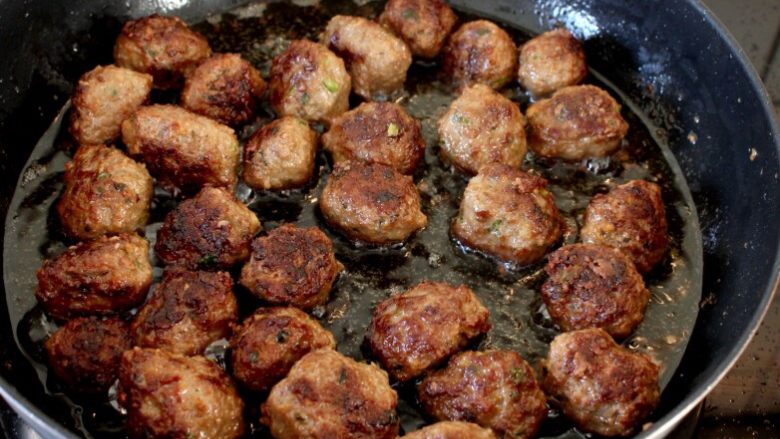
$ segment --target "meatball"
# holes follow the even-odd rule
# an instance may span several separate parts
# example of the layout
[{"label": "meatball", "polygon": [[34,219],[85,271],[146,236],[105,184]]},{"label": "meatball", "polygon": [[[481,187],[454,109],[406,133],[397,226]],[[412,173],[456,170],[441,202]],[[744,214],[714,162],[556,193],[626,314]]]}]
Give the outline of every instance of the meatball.
[{"label": "meatball", "polygon": [[528,141],[530,147],[536,154],[547,157],[555,157],[567,160],[578,160],[591,157],[605,157],[617,149],[628,131],[628,125],[620,114],[620,106],[606,91],[591,85],[564,87],[553,94],[551,98],[539,101],[531,105],[526,112],[529,128]]},{"label": "meatball", "polygon": [[491,428],[499,437],[526,438],[534,437],[547,413],[545,396],[537,384],[533,370],[517,353],[509,351],[491,350],[485,352],[467,351],[454,356],[449,362],[446,368],[433,373],[421,381],[417,388],[419,400],[424,410],[433,418],[439,420],[452,420],[473,422],[487,428]]},{"label": "meatball", "polygon": [[373,355],[395,380],[404,381],[420,376],[428,370],[437,366],[477,337],[487,332],[491,328],[488,322],[489,312],[467,286],[455,286],[438,282],[422,282],[404,293],[387,299],[376,306],[366,336],[366,343]]},{"label": "meatball", "polygon": [[248,186],[262,190],[272,190],[289,189],[303,186],[313,177],[317,147],[317,135],[304,120],[293,116],[285,116],[264,126],[253,134],[244,149],[244,161],[243,177]]},{"label": "meatball", "polygon": [[377,23],[361,17],[337,15],[330,19],[320,41],[339,56],[344,59],[352,79],[352,86],[355,93],[370,101],[373,97],[386,96],[403,87],[408,69],[412,61],[411,52],[403,41]]},{"label": "meatball", "polygon": [[562,247],[550,255],[545,269],[549,278],[542,286],[541,295],[550,315],[559,327],[565,331],[597,327],[604,329],[614,337],[623,338],[631,334],[643,319],[646,306],[651,294],[646,288],[642,278],[629,258],[616,249],[590,244],[575,244]]},{"label": "meatball", "polygon": [[495,24],[486,20],[477,20],[463,24],[456,32],[451,35],[442,52],[443,56],[443,69],[448,78],[457,85],[485,84],[495,89],[501,88],[512,81],[517,70],[517,49],[512,39],[505,31]]},{"label": "meatball", "polygon": [[69,389],[86,394],[99,394],[107,392],[116,380],[120,361],[123,352],[131,348],[132,343],[127,324],[118,318],[107,318],[103,320],[95,317],[80,317],[69,321],[46,340],[45,347],[50,367],[55,376],[65,383]]},{"label": "meatball", "polygon": [[230,193],[220,188],[206,187],[193,198],[184,201],[168,214],[158,233],[155,248],[156,255],[163,263],[191,269],[226,269],[249,258],[251,240],[261,227],[260,223],[256,215]]},{"label": "meatball", "polygon": [[441,143],[440,152],[445,161],[470,174],[476,174],[481,167],[490,163],[502,163],[518,169],[523,162],[526,152],[525,121],[519,107],[507,98],[484,85],[478,84],[464,89],[461,95],[453,101],[445,114],[438,121],[438,131]]},{"label": "meatball", "polygon": [[389,385],[387,374],[375,365],[359,363],[331,349],[322,349],[308,353],[293,366],[286,378],[273,387],[267,400],[262,407],[261,422],[269,427],[273,437],[278,439],[299,438],[339,438],[343,439],[396,438],[399,430],[399,419],[396,413],[397,394]]},{"label": "meatball", "polygon": [[599,328],[593,328],[560,334],[551,343],[543,374],[543,384],[545,389],[560,405],[565,415],[573,420],[581,429],[604,436],[630,436],[650,414],[659,402],[659,368],[646,356],[637,352],[632,352],[616,344],[609,334]]},{"label": "meatball", "polygon": [[254,118],[256,103],[265,91],[266,85],[259,72],[247,61],[237,54],[217,54],[200,64],[186,80],[181,97],[181,103],[183,107],[195,113],[214,119],[221,123],[234,126],[242,124]]},{"label": "meatball", "polygon": [[48,313],[57,319],[63,320],[80,315],[104,315],[124,312],[140,304],[144,299],[152,280],[152,267],[149,261],[149,243],[143,238],[135,234],[122,234],[111,237],[100,237],[93,241],[83,242],[71,247],[59,256],[45,261],[37,273],[38,283],[35,296]]},{"label": "meatball", "polygon": [[121,133],[121,123],[130,116],[148,99],[152,86],[152,76],[112,65],[99,66],[81,76],[78,82],[72,101],[71,117],[69,131],[78,144],[102,144],[116,140]]},{"label": "meatball", "polygon": [[412,174],[425,153],[425,141],[422,136],[420,123],[414,119],[398,104],[387,102],[378,103],[368,102],[336,118],[329,130],[322,137],[324,148],[332,155],[334,163],[340,163],[350,160],[379,163],[393,167],[399,172],[405,174]]},{"label": "meatball", "polygon": [[273,59],[270,71],[269,87],[271,104],[276,112],[280,115],[298,116],[308,121],[328,123],[333,118],[349,109],[349,98],[352,82],[342,59],[337,56],[323,45],[306,40],[296,40],[291,42],[287,49]]},{"label": "meatball", "polygon": [[117,149],[98,145],[82,145],[77,151],[73,159],[65,165],[64,183],[65,187],[57,206],[57,211],[64,234],[79,239],[91,239],[108,234],[115,234],[143,229],[147,222],[153,194],[153,182],[144,165],[136,162]]},{"label": "meatball", "polygon": [[457,17],[450,7],[442,0],[391,0],[386,3],[383,13],[379,17],[379,23],[390,29],[408,45],[413,55],[428,59],[434,58],[438,55],[457,20]]},{"label": "meatball", "polygon": [[140,108],[133,116],[125,121],[122,126],[123,141],[130,155],[144,162],[158,182],[169,188],[182,190],[187,193],[197,192],[201,187],[207,185],[231,188],[236,185],[240,151],[238,141],[232,129],[205,117],[197,115],[179,107],[168,105],[153,105]]},{"label": "meatball", "polygon": [[534,96],[544,96],[564,87],[575,85],[581,82],[587,74],[587,68],[584,51],[579,41],[565,28],[561,28],[544,33],[526,42],[520,50],[518,76],[520,84]]},{"label": "meatball", "polygon": [[660,187],[653,183],[641,180],[636,180],[613,188],[608,194],[599,194],[592,198],[585,212],[581,232],[581,240],[586,243],[615,247],[629,256],[640,273],[647,273],[664,257],[668,244],[666,215]]},{"label": "meatball", "polygon": [[298,309],[297,308],[260,308],[237,328],[231,342],[231,363],[234,377],[247,388],[257,391],[266,391],[285,377],[298,360],[311,351],[323,348],[335,349],[336,343],[333,335],[322,327],[317,321]]},{"label": "meatball", "polygon": [[459,213],[452,226],[452,234],[465,245],[506,261],[522,265],[529,264],[541,258],[549,247],[560,239],[562,232],[562,223],[552,195],[546,188],[547,182],[541,178],[503,164],[492,164],[482,167],[478,175],[469,180],[462,199]]},{"label": "meatball", "polygon": [[198,65],[209,57],[211,52],[208,42],[203,36],[191,30],[184,21],[176,17],[167,17],[153,15],[125,23],[115,43],[113,54],[117,65],[152,75],[156,86],[160,88],[173,88],[181,85],[182,79],[194,70]]},{"label": "meatball", "polygon": [[237,302],[232,290],[233,283],[229,273],[217,272],[189,271],[175,268],[167,270],[151,296],[139,311],[131,325],[136,345],[143,347],[158,348],[185,355],[192,355],[200,353],[211,343],[229,335],[230,325],[238,319]]},{"label": "meatball", "polygon": [[495,435],[493,434],[492,430],[483,428],[473,423],[457,421],[443,421],[428,426],[421,429],[405,435],[404,438],[409,439],[461,439],[465,438],[474,439],[495,439]]},{"label": "meatball", "polygon": [[127,411],[126,425],[130,436],[134,438],[160,437],[183,438],[223,438],[228,439],[241,437],[244,432],[243,403],[227,374],[213,362],[201,356],[189,357],[156,349],[143,349],[137,347],[124,352],[119,369],[119,402]]},{"label": "meatball", "polygon": [[316,227],[300,228],[290,224],[286,224],[270,231],[268,235],[256,238],[252,244],[251,258],[244,266],[241,272],[240,281],[251,293],[269,303],[279,305],[290,305],[305,309],[309,309],[327,302],[331,289],[343,266],[335,257],[332,244],[329,238]]},{"label": "meatball", "polygon": [[324,217],[328,223],[353,239],[375,244],[386,244],[402,242],[417,230],[423,228],[427,223],[427,217],[422,213],[420,196],[411,177],[402,175],[389,166],[375,163],[346,162],[335,166],[320,197],[320,208]]}]

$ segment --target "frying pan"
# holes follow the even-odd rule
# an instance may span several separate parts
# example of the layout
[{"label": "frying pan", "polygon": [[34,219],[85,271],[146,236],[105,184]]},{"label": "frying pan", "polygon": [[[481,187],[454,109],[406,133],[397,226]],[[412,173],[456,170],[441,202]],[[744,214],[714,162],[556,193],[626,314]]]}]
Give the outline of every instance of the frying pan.
[{"label": "frying pan", "polygon": [[[672,150],[683,171],[696,203],[704,239],[703,303],[686,354],[666,390],[651,427],[638,437],[663,437],[707,395],[737,359],[758,326],[778,285],[780,235],[775,218],[780,218],[778,131],[768,96],[741,50],[708,10],[696,1],[552,0],[535,2],[520,0],[453,1],[455,7],[535,32],[563,23],[585,41],[588,63],[629,96],[657,129],[656,136]],[[0,0],[0,43],[4,60],[0,65],[0,214],[5,217],[17,180],[36,141],[65,104],[79,75],[99,63],[110,63],[112,42],[123,20],[157,12],[175,14],[193,22],[245,2],[233,0],[165,0],[116,2],[111,0],[44,0],[18,1]],[[0,306],[0,392],[10,405],[44,437],[72,437],[68,414],[55,408],[41,386],[31,366],[14,341],[15,330],[9,316],[19,300],[14,291],[5,291],[6,299]]]}]

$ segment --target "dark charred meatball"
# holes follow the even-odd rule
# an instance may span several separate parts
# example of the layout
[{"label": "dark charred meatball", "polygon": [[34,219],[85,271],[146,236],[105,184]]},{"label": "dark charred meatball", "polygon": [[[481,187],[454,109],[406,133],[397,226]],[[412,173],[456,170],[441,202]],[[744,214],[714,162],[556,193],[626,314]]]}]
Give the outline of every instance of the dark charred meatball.
[{"label": "dark charred meatball", "polygon": [[263,404],[261,422],[269,427],[272,435],[278,439],[307,438],[323,439],[328,438],[353,439],[395,439],[399,429],[399,420],[396,413],[397,393],[389,386],[387,374],[375,365],[359,363],[331,349],[322,349],[308,353],[293,366],[286,378],[273,387],[267,401]]},{"label": "dark charred meatball", "polygon": [[518,77],[521,85],[534,96],[544,96],[564,87],[576,85],[582,81],[587,74],[587,68],[584,51],[579,41],[565,28],[561,28],[546,32],[526,42],[520,49]]},{"label": "dark charred meatball", "polygon": [[478,84],[464,89],[461,95],[453,101],[445,114],[438,121],[438,131],[441,143],[440,153],[445,160],[460,169],[470,174],[476,174],[482,166],[492,163],[502,163],[518,169],[523,162],[526,152],[525,120],[518,106],[507,98],[484,85]]},{"label": "dark charred meatball", "polygon": [[102,144],[116,140],[121,133],[121,123],[133,114],[148,98],[152,88],[152,76],[112,65],[107,66],[99,66],[81,76],[78,82],[72,101],[70,132],[78,144]]},{"label": "dark charred meatball", "polygon": [[281,305],[290,305],[305,309],[309,309],[327,302],[332,286],[344,266],[336,260],[330,239],[321,231],[315,227],[309,228],[299,228],[289,223],[270,231],[268,235],[256,238],[252,244],[251,258],[241,271],[240,283],[256,296],[272,304]]},{"label": "dark charred meatball", "polygon": [[127,428],[132,438],[222,438],[229,439],[241,437],[244,432],[243,403],[228,375],[213,362],[201,356],[188,357],[156,349],[144,349],[136,347],[123,353],[119,373],[120,387],[118,403],[127,410]]},{"label": "dark charred meatball", "polygon": [[567,160],[578,160],[590,157],[603,157],[610,154],[619,147],[621,141],[628,132],[628,125],[620,114],[620,106],[606,91],[591,85],[564,87],[553,94],[551,98],[539,101],[531,105],[526,112],[529,129],[528,138],[529,146],[536,154],[547,157],[555,157]]},{"label": "dark charred meatball", "polygon": [[344,61],[323,45],[305,40],[295,40],[290,43],[289,48],[273,59],[269,80],[270,101],[275,111],[282,116],[296,116],[309,121],[328,123],[333,118],[349,109],[349,99],[352,81],[344,65]]},{"label": "dark charred meatball", "polygon": [[309,352],[323,348],[335,349],[336,344],[333,335],[305,313],[295,308],[261,308],[248,318],[236,330],[231,342],[231,361],[233,376],[247,388],[257,391],[266,391],[286,376],[295,363]]},{"label": "dark charred meatball", "polygon": [[417,388],[419,399],[424,410],[436,420],[455,420],[472,422],[493,430],[499,437],[512,438],[533,438],[547,413],[545,396],[538,386],[532,369],[516,352],[492,350],[484,352],[466,351],[453,357],[445,368],[430,375],[421,381]]},{"label": "dark charred meatball", "polygon": [[257,216],[230,193],[220,188],[206,187],[193,198],[184,201],[168,214],[158,233],[155,248],[156,255],[163,263],[191,269],[226,269],[249,258],[251,240],[261,227]]},{"label": "dark charred meatball", "polygon": [[118,318],[79,317],[69,321],[55,332],[45,343],[46,350],[51,370],[69,388],[80,393],[95,394],[106,393],[116,380],[120,361],[123,352],[131,348],[132,343],[127,324]]},{"label": "dark charred meatball", "polygon": [[114,47],[114,58],[117,65],[153,75],[155,86],[162,88],[172,88],[180,85],[183,78],[210,56],[211,52],[208,42],[203,36],[191,30],[184,21],[176,17],[167,17],[153,15],[136,20],[132,20],[125,23]]},{"label": "dark charred meatball", "polygon": [[383,13],[379,17],[379,23],[390,29],[408,45],[413,55],[428,59],[434,58],[438,55],[457,20],[457,17],[450,7],[442,0],[391,0],[386,3]]},{"label": "dark charred meatball", "polygon": [[586,243],[615,247],[627,254],[631,259],[640,273],[648,273],[664,256],[668,246],[668,235],[666,215],[660,187],[653,183],[641,180],[636,180],[613,188],[608,194],[599,194],[592,198],[585,212],[581,234],[582,241]]},{"label": "dark charred meatball", "polygon": [[355,93],[369,100],[375,97],[386,96],[403,87],[408,69],[412,61],[411,52],[403,41],[377,23],[361,17],[337,15],[330,20],[321,37],[321,42],[345,61],[352,80],[352,87]]},{"label": "dark charred meatball", "polygon": [[650,414],[659,402],[659,367],[643,354],[630,351],[620,346],[603,330],[594,328],[560,334],[551,343],[544,370],[543,384],[545,389],[557,402],[565,414],[584,430],[604,436],[628,436],[634,433],[640,425]]},{"label": "dark charred meatball", "polygon": [[247,185],[256,189],[265,190],[277,190],[294,188],[303,186],[313,177],[317,147],[317,135],[302,118],[290,116],[285,116],[264,126],[253,134],[244,149],[244,158],[243,177]]},{"label": "dark charred meatball", "polygon": [[332,155],[334,163],[340,163],[350,160],[381,163],[392,167],[404,174],[412,174],[423,157],[425,150],[425,141],[422,136],[420,123],[414,119],[398,104],[387,102],[380,103],[368,102],[336,118],[329,129],[322,137],[324,148]]},{"label": "dark charred meatball", "polygon": [[549,277],[541,289],[541,295],[550,315],[559,327],[565,331],[597,327],[604,329],[614,337],[623,338],[631,334],[643,319],[646,306],[651,294],[646,288],[643,280],[630,259],[618,250],[604,246],[585,244],[575,244],[562,247],[550,255],[545,269]]},{"label": "dark charred meatball", "polygon": [[465,286],[456,287],[445,283],[435,282],[423,282],[404,293],[389,298],[377,305],[366,335],[366,343],[373,355],[395,380],[404,381],[417,377],[433,367],[437,366],[477,337],[487,332],[491,328],[488,322],[489,312],[469,288]]},{"label": "dark charred meatball", "polygon": [[513,81],[517,68],[517,49],[511,37],[502,29],[492,22],[484,20],[477,20],[463,24],[456,32],[451,35],[442,52],[443,56],[443,69],[448,78],[457,85],[485,84],[497,90]]},{"label": "dark charred meatball", "polygon": [[496,439],[492,430],[480,427],[479,425],[467,422],[455,421],[443,421],[425,427],[405,435],[404,438],[409,439]]},{"label": "dark charred meatball", "polygon": [[402,242],[417,230],[423,228],[427,223],[427,218],[421,211],[420,196],[411,177],[402,175],[389,166],[375,163],[345,162],[335,167],[327,182],[319,201],[323,215],[330,225],[340,230],[350,238],[374,244],[386,244]]},{"label": "dark charred meatball", "polygon": [[238,319],[237,302],[232,290],[233,281],[227,272],[189,271],[175,268],[167,270],[151,296],[139,311],[131,325],[136,345],[143,347],[158,348],[185,355],[192,355],[200,353],[211,343],[229,335],[230,325]]},{"label": "dark charred meatball", "polygon": [[462,243],[503,260],[523,265],[532,263],[542,257],[547,249],[562,236],[562,223],[552,195],[546,188],[547,182],[543,178],[532,175],[506,165],[492,164],[482,167],[478,175],[470,180],[464,192],[459,213],[452,226],[452,233]]},{"label": "dark charred meatball", "polygon": [[144,299],[152,280],[152,269],[149,259],[149,242],[135,234],[121,234],[113,237],[103,237],[71,247],[59,256],[45,261],[37,273],[38,284],[36,292],[36,297],[50,315],[58,319],[65,319],[80,315],[104,315],[124,312],[140,304]]}]

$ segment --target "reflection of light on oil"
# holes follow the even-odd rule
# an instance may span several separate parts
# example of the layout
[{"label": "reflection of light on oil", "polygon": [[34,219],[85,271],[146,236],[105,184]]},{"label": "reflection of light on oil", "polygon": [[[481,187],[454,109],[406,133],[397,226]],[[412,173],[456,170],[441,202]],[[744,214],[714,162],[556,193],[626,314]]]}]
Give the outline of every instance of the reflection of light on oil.
[{"label": "reflection of light on oil", "polygon": [[171,11],[179,9],[189,3],[189,0],[157,0],[157,9],[165,11]]}]

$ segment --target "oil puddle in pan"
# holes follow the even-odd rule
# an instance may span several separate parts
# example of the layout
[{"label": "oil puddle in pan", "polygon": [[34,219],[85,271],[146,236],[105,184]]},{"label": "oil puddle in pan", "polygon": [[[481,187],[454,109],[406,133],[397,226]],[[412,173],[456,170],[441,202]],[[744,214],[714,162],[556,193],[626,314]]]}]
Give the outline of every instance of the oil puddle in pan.
[{"label": "oil puddle in pan", "polygon": [[[534,366],[546,355],[547,346],[557,332],[535,291],[543,280],[543,262],[519,269],[502,265],[462,248],[450,238],[449,227],[468,179],[446,168],[438,157],[436,121],[454,97],[449,89],[438,81],[436,63],[415,62],[410,70],[405,92],[392,97],[421,122],[427,146],[425,161],[414,175],[430,225],[403,245],[387,248],[357,247],[326,227],[317,209],[318,197],[331,169],[325,154],[318,156],[316,180],[302,190],[280,193],[255,193],[241,185],[237,193],[258,214],[266,231],[285,222],[320,227],[333,239],[338,259],[347,267],[334,288],[329,304],[314,311],[315,316],[335,334],[340,352],[363,359],[361,344],[373,307],[380,301],[425,279],[469,285],[491,311],[492,331],[474,347],[515,349]],[[610,90],[624,102],[624,115],[631,128],[621,150],[615,157],[572,164],[528,158],[524,168],[547,178],[569,230],[562,241],[569,244],[578,240],[578,224],[590,198],[626,181],[641,178],[662,184],[672,240],[667,258],[645,278],[653,296],[643,324],[624,344],[654,357],[662,366],[662,387],[668,383],[681,358],[696,317],[700,295],[701,244],[695,210],[684,180],[670,151],[657,144],[646,121],[636,114],[630,103],[595,71],[589,80]],[[53,405],[73,419],[70,427],[86,436],[123,437],[122,417],[107,399],[98,401],[66,396],[58,382],[48,377],[42,343],[54,328],[34,302],[35,272],[44,259],[60,253],[66,246],[52,208],[60,192],[63,167],[69,156],[62,147],[67,136],[59,130],[67,106],[34,150],[14,196],[6,223],[4,271],[8,305],[18,344],[29,359]],[[212,15],[194,27],[208,38],[215,52],[239,52],[267,74],[271,59],[294,38],[315,38],[333,14],[375,16],[382,6],[376,2],[357,4],[332,0],[307,6],[274,3],[241,9],[239,14]],[[414,430],[426,420],[417,409],[412,385],[399,388],[399,411],[405,431]],[[553,409],[539,436],[543,437],[583,437]],[[152,242],[166,213],[175,205],[175,200],[158,192],[146,236]],[[247,394],[247,420],[252,422],[252,437],[267,437],[267,432],[257,424],[259,397]],[[238,132],[245,141],[257,127],[273,118],[271,110],[265,107],[256,121]],[[243,316],[251,313],[259,303],[237,288]],[[525,110],[529,100],[517,87],[504,91]],[[224,365],[224,341],[210,346],[208,355]],[[528,38],[525,33],[512,33],[518,44]],[[163,269],[157,267],[154,274],[159,277]]]}]

